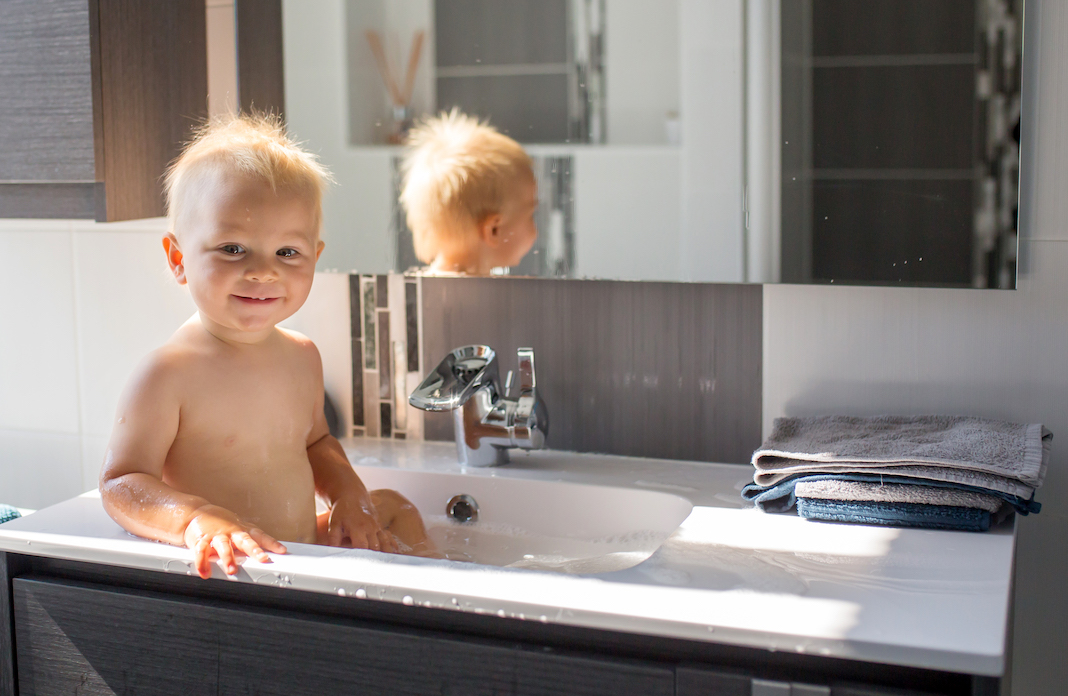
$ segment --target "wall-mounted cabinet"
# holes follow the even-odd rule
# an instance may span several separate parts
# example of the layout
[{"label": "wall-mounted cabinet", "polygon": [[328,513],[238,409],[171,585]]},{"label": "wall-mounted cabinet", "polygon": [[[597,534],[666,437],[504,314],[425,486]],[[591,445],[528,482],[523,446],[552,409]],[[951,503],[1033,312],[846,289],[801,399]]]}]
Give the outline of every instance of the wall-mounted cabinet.
[{"label": "wall-mounted cabinet", "polygon": [[204,0],[168,0],[162,3],[139,0],[5,0],[0,17],[0,218],[91,218],[102,222],[163,216],[162,175],[197,121],[207,112],[207,65]]}]

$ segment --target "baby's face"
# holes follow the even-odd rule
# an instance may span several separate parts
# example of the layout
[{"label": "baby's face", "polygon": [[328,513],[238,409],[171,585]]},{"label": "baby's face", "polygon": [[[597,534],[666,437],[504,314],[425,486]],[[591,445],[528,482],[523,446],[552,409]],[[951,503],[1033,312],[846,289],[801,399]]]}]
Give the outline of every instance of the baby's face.
[{"label": "baby's face", "polygon": [[274,193],[266,182],[242,177],[217,176],[203,188],[202,204],[199,210],[190,215],[187,227],[179,231],[176,240],[182,254],[179,282],[187,282],[194,300],[207,327],[214,332],[220,330],[235,338],[268,330],[298,310],[307,298],[313,281],[315,264],[323,245],[319,238],[315,204],[306,197],[284,192]]},{"label": "baby's face", "polygon": [[502,220],[499,229],[500,243],[496,250],[495,266],[509,267],[518,265],[524,256],[529,252],[537,238],[537,229],[535,221],[535,213],[538,206],[538,195],[536,182],[532,174],[522,176],[514,183],[501,211]]}]

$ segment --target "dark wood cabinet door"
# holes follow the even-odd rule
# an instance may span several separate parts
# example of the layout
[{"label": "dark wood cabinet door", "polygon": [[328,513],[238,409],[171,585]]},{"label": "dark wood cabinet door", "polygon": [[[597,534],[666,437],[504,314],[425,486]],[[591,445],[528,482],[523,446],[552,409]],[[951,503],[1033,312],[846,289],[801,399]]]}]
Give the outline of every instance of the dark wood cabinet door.
[{"label": "dark wood cabinet door", "polygon": [[675,695],[674,665],[564,653],[536,646],[458,638],[410,629],[398,630],[351,621],[293,615],[62,581],[20,578],[13,581],[19,687],[21,695],[70,694],[245,694],[297,696],[304,694],[435,694],[553,696],[566,693],[587,696],[630,694]]},{"label": "dark wood cabinet door", "polygon": [[185,696],[216,693],[218,678],[218,623],[208,609],[178,601],[110,591],[65,583],[18,578],[12,581],[16,642],[18,689],[19,696],[142,694]]},{"label": "dark wood cabinet door", "polygon": [[162,175],[191,133],[190,127],[207,113],[206,0],[5,0],[0,6],[0,218],[95,218],[101,222],[163,216]]}]

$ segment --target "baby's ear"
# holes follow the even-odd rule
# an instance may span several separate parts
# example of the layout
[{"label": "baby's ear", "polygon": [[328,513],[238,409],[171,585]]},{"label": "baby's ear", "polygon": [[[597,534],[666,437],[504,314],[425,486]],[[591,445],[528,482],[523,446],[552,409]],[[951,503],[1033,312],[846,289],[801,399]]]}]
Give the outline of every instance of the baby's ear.
[{"label": "baby's ear", "polygon": [[501,226],[503,223],[503,217],[500,213],[492,214],[485,216],[479,226],[479,235],[483,243],[495,249],[502,242],[500,231]]},{"label": "baby's ear", "polygon": [[186,284],[186,279],[183,262],[183,255],[179,248],[177,239],[173,232],[167,232],[162,239],[162,243],[172,272],[175,276],[176,280],[179,284]]},{"label": "baby's ear", "polygon": [[320,239],[317,243],[316,258],[317,262],[320,256],[322,252],[325,247],[325,243]]}]

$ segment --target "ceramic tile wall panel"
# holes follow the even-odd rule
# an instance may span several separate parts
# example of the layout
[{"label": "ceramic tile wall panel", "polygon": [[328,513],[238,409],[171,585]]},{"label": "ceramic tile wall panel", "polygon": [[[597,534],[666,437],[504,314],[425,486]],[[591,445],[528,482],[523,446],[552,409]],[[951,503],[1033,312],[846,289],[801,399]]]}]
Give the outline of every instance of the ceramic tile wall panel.
[{"label": "ceramic tile wall panel", "polygon": [[[535,347],[538,385],[550,414],[549,446],[559,449],[736,463],[747,462],[760,440],[760,398],[761,286],[526,279],[469,279],[423,278],[423,363],[430,370],[451,348],[474,343],[486,343],[498,351],[502,377],[516,367],[516,349],[522,345]],[[425,421],[427,439],[452,439],[451,420],[429,413]]]},{"label": "ceramic tile wall panel", "polygon": [[80,439],[77,434],[45,433],[26,431],[0,430],[0,502],[23,508],[40,509],[82,493],[81,448]]},{"label": "ceramic tile wall panel", "polygon": [[0,332],[0,428],[70,433],[77,433],[79,428],[77,385],[77,346],[74,325],[75,302],[70,222],[64,221],[1,220],[0,225],[0,244],[10,262],[0,276],[0,295],[6,299]]},{"label": "ceramic tile wall panel", "polygon": [[177,284],[169,271],[160,240],[166,228],[165,219],[153,219],[109,225],[76,222],[74,236],[74,275],[77,309],[76,321],[79,349],[79,386],[83,433],[102,436],[109,433],[119,397],[133,369],[149,352],[164,343],[195,310],[187,289]]},{"label": "ceramic tile wall panel", "polygon": [[419,279],[406,277],[400,274],[352,275],[347,277],[347,295],[351,354],[348,359],[351,371],[351,425],[353,434],[371,437],[391,437],[397,439],[422,439],[422,413],[407,405],[407,396],[421,380],[419,360]]},{"label": "ceramic tile wall panel", "polygon": [[282,325],[305,334],[316,344],[322,360],[324,377],[324,389],[334,405],[346,436],[351,435],[353,418],[352,396],[353,392],[351,353],[351,329],[349,311],[349,278],[348,274],[326,273],[317,273],[309,296],[303,307]]}]

